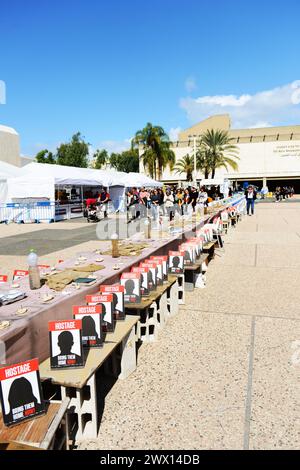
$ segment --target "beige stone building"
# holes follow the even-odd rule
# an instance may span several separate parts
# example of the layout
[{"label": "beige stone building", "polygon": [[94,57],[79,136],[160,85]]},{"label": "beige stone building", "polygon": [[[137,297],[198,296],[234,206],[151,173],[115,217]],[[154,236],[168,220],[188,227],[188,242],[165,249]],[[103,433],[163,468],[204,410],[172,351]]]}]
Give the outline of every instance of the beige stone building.
[{"label": "beige stone building", "polygon": [[[219,169],[216,173],[216,177],[225,177],[231,180],[239,182],[250,181],[260,186],[266,183],[271,190],[277,185],[292,184],[300,191],[300,125],[290,126],[244,129],[231,129],[230,116],[226,114],[213,116],[181,132],[178,141],[171,144],[178,161],[187,154],[194,156],[194,147],[207,129],[220,129],[228,131],[238,149],[239,165],[238,171]],[[161,179],[165,182],[177,182],[185,179],[185,174],[181,175],[166,168]],[[201,181],[203,175],[197,171],[197,181]]]},{"label": "beige stone building", "polygon": [[13,128],[1,125],[0,126],[0,160],[5,162],[19,167],[21,166],[20,147],[20,140],[19,135]]}]

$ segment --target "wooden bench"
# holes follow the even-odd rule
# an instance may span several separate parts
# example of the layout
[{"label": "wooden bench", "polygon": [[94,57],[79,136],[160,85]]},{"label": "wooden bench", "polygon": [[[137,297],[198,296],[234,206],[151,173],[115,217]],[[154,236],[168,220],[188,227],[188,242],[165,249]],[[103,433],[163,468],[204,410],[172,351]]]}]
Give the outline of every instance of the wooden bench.
[{"label": "wooden bench", "polygon": [[6,442],[4,443],[0,443],[0,452],[3,451],[40,451],[45,449],[37,448],[32,446],[16,443],[18,442]]},{"label": "wooden bench", "polygon": [[218,243],[218,241],[216,240],[212,240],[214,241],[208,242],[203,245],[203,251],[204,255],[206,252],[209,256],[208,257],[208,261],[212,260],[214,258],[215,254],[215,248]]},{"label": "wooden bench", "polygon": [[167,282],[160,286],[158,286],[156,290],[151,292],[149,296],[142,298],[141,303],[135,304],[125,305],[126,314],[133,315],[138,315],[140,318],[137,328],[137,340],[141,340],[145,342],[152,342],[157,340],[158,336],[158,330],[164,327],[169,316],[175,316],[178,312],[178,302],[176,301],[178,288],[177,276],[173,276],[169,275]]},{"label": "wooden bench", "polygon": [[198,275],[202,275],[203,272],[205,272],[208,264],[209,254],[207,253],[203,253],[196,261],[194,264],[185,266],[185,290],[188,291],[193,291],[195,286],[196,278]]},{"label": "wooden bench", "polygon": [[[60,387],[62,399],[66,397],[70,397],[69,414],[73,413],[78,416],[78,427],[75,437],[75,441],[78,441],[89,438],[96,438],[98,431],[98,420],[97,397],[96,373],[101,366],[110,358],[112,361],[114,375],[121,379],[128,377],[136,368],[136,326],[140,318],[129,316],[123,321],[117,321],[115,331],[107,334],[102,348],[91,348],[88,352],[85,365],[83,368],[64,369],[60,370],[50,368],[50,359],[48,359],[40,365],[40,373],[41,379],[45,381],[50,379],[52,383]],[[116,365],[117,360],[120,360],[120,374]]]},{"label": "wooden bench", "polygon": [[38,417],[10,427],[4,425],[1,413],[0,414],[0,444],[7,450],[14,450],[33,449],[37,450],[58,449],[68,448],[68,435],[66,415],[70,400],[66,398],[61,402],[57,402],[51,401],[48,405],[46,413]]}]

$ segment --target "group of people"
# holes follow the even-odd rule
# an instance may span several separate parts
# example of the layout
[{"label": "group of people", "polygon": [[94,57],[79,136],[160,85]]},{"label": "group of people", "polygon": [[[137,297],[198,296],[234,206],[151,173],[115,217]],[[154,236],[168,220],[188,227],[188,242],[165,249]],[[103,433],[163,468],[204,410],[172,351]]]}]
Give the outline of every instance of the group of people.
[{"label": "group of people", "polygon": [[108,215],[108,205],[110,201],[110,195],[106,188],[102,186],[101,190],[94,193],[89,193],[90,197],[85,199],[85,204],[84,215],[88,217],[93,220],[93,219],[97,220],[97,208],[101,207],[103,215],[105,219]]},{"label": "group of people", "polygon": [[282,187],[278,186],[275,191],[275,196],[276,202],[280,202],[283,200],[285,200],[292,197],[294,194],[294,187],[292,186],[286,186]]},{"label": "group of people", "polygon": [[168,215],[170,220],[174,218],[176,211],[182,216],[190,211],[195,212],[197,207],[205,207],[210,202],[218,198],[223,197],[218,187],[213,187],[207,190],[203,186],[199,189],[195,187],[189,187],[185,189],[176,187],[167,186],[164,190],[160,188],[149,190],[146,188],[131,188],[127,193],[127,209],[130,215],[130,221],[141,216],[143,217],[147,215],[148,211],[151,212],[153,219],[157,219],[160,213],[164,215]]}]

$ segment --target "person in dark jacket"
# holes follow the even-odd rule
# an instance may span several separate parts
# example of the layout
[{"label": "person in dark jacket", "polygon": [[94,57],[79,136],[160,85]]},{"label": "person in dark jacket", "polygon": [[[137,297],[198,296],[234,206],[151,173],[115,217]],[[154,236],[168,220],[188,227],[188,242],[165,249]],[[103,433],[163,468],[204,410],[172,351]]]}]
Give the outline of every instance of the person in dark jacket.
[{"label": "person in dark jacket", "polygon": [[[247,215],[251,216],[252,215],[254,214],[254,206],[257,195],[256,191],[254,190],[253,186],[250,185],[245,191],[245,195],[247,204]],[[251,215],[250,212],[250,208],[251,210]]]}]

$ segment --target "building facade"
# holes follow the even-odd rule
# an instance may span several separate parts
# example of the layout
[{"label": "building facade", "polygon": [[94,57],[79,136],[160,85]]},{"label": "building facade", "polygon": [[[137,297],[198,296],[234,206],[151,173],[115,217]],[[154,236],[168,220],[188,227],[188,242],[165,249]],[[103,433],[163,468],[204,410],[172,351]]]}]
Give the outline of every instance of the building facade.
[{"label": "building facade", "polygon": [[0,125],[0,160],[5,162],[19,167],[21,166],[20,149],[20,141],[19,134],[12,128],[6,126]]},{"label": "building facade", "polygon": [[[231,129],[230,115],[217,115],[209,118],[181,132],[177,142],[172,142],[172,149],[174,150],[177,161],[186,155],[194,156],[194,149],[204,132],[209,129],[219,129],[228,131],[229,135],[232,139],[232,143],[236,145],[238,150],[238,170],[234,171],[229,168],[228,172],[224,168],[216,170],[216,178],[225,177],[238,183],[247,181],[260,186],[268,184],[270,191],[279,185],[293,185],[298,192],[300,191],[300,125],[290,126],[244,129]],[[179,174],[167,168],[163,171],[162,181],[172,183],[185,180],[185,174]],[[197,182],[205,177],[197,171]],[[140,171],[145,171],[141,162]]]}]

